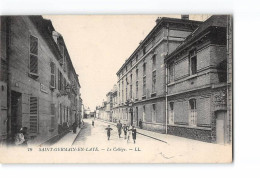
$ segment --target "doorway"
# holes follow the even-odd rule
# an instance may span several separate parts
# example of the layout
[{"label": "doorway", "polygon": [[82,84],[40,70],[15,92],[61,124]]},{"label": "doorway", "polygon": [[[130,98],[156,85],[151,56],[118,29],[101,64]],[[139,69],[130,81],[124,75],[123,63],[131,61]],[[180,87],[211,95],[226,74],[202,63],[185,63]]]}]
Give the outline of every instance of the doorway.
[{"label": "doorway", "polygon": [[14,138],[15,135],[19,130],[22,126],[22,94],[18,92],[12,91],[11,92],[11,118],[10,130],[11,138]]},{"label": "doorway", "polygon": [[225,133],[226,133],[225,129],[226,119],[226,111],[217,111],[216,114],[216,143],[219,144],[225,144],[226,142]]}]

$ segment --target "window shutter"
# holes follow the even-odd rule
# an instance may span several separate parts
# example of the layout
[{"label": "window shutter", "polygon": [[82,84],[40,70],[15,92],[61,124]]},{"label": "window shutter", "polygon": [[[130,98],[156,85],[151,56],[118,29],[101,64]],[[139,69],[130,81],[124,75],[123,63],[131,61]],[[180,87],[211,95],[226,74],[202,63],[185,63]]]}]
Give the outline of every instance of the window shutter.
[{"label": "window shutter", "polygon": [[36,97],[30,97],[30,132],[33,133],[37,133],[38,131],[38,98]]},{"label": "window shutter", "polygon": [[51,83],[50,81],[51,88],[55,88],[56,87],[55,78],[55,69],[56,71],[55,63],[53,62],[51,62]]},{"label": "window shutter", "polygon": [[31,35],[30,36],[30,55],[29,66],[30,74],[34,75],[38,75],[38,39],[35,37]]},{"label": "window shutter", "polygon": [[52,103],[51,106],[51,128],[54,129],[55,127],[55,110],[56,112],[55,104]]},{"label": "window shutter", "polygon": [[30,56],[30,73],[34,74],[38,74],[38,57],[32,54]]}]

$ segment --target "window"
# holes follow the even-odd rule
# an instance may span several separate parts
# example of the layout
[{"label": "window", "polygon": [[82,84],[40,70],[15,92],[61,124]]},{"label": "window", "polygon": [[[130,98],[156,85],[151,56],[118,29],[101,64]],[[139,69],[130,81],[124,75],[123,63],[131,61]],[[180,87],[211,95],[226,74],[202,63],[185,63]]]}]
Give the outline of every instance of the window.
[{"label": "window", "polygon": [[169,113],[169,117],[168,115],[169,119],[169,124],[174,124],[174,102],[170,102],[169,108],[170,106]]},{"label": "window", "polygon": [[189,125],[192,126],[196,126],[197,124],[197,112],[196,103],[196,99],[190,99],[189,102]]},{"label": "window", "polygon": [[130,84],[130,99],[132,99],[132,84]]},{"label": "window", "polygon": [[62,66],[64,63],[64,57],[65,59],[64,54],[64,46],[60,43],[58,43],[58,45],[60,52],[62,56],[62,58],[60,60],[60,65]]},{"label": "window", "polygon": [[152,59],[152,69],[155,70],[156,68],[156,54],[153,54]]},{"label": "window", "polygon": [[170,83],[174,82],[174,63],[171,63],[169,66],[169,81]]},{"label": "window", "polygon": [[54,129],[55,127],[55,112],[56,108],[55,110],[55,104],[52,103],[50,106],[51,110],[50,108],[51,112],[51,129]]},{"label": "window", "polygon": [[156,71],[153,71],[152,74],[152,92],[155,93],[156,91]]},{"label": "window", "polygon": [[35,36],[30,35],[30,59],[29,61],[30,65],[29,63],[30,72],[29,72],[32,77],[38,77],[38,38],[34,37]]},{"label": "window", "polygon": [[190,75],[193,75],[197,73],[197,55],[195,50],[194,50],[190,52]]},{"label": "window", "polygon": [[146,77],[143,77],[143,96],[147,95],[146,94]]},{"label": "window", "polygon": [[156,104],[152,104],[152,122],[156,122]]},{"label": "window", "polygon": [[138,81],[136,81],[136,99],[138,99]]},{"label": "window", "polygon": [[138,80],[138,69],[136,69],[136,80]]},{"label": "window", "polygon": [[30,132],[33,133],[37,133],[38,131],[38,108],[39,110],[38,103],[38,98],[36,97],[30,97],[30,114],[29,118],[30,122]]},{"label": "window", "polygon": [[61,79],[62,75],[60,71],[58,69],[58,90],[61,90]]},{"label": "window", "polygon": [[143,55],[147,54],[146,53],[146,47],[143,47]]},{"label": "window", "polygon": [[60,125],[62,125],[62,104],[60,104]]},{"label": "window", "polygon": [[51,88],[55,88],[56,86],[56,67],[54,62],[52,62],[50,63],[51,71],[51,80],[50,84]]},{"label": "window", "polygon": [[68,56],[64,55],[64,63],[63,68],[64,72],[67,72],[67,60],[66,62],[67,57]]},{"label": "window", "polygon": [[146,74],[146,63],[144,63],[143,66],[143,76],[147,75]]},{"label": "window", "polygon": [[143,106],[143,120],[141,121],[145,121],[145,114],[146,110],[145,112],[145,106]]}]

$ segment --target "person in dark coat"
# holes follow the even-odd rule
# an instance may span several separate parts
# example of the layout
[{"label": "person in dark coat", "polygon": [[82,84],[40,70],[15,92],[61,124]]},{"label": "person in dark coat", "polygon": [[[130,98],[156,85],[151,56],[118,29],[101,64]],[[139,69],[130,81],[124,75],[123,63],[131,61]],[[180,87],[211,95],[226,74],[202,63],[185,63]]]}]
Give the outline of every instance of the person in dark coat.
[{"label": "person in dark coat", "polygon": [[92,120],[92,125],[94,128],[94,120]]},{"label": "person in dark coat", "polygon": [[122,124],[119,119],[119,123],[118,121],[117,126],[119,138],[121,138],[122,126]]},{"label": "person in dark coat", "polygon": [[76,133],[77,131],[77,122],[75,121],[72,126],[73,128],[73,133]]},{"label": "person in dark coat", "polygon": [[128,125],[127,127],[125,123],[123,126],[124,135],[124,139],[128,138],[127,137]]},{"label": "person in dark coat", "polygon": [[137,132],[135,127],[133,125],[131,130],[132,132],[132,138],[135,144],[136,138],[136,132]]},{"label": "person in dark coat", "polygon": [[139,126],[141,130],[142,128],[142,120],[140,118],[139,122]]},{"label": "person in dark coat", "polygon": [[113,130],[110,126],[109,124],[108,127],[104,130],[107,130],[107,135],[109,141],[110,139],[111,130]]}]

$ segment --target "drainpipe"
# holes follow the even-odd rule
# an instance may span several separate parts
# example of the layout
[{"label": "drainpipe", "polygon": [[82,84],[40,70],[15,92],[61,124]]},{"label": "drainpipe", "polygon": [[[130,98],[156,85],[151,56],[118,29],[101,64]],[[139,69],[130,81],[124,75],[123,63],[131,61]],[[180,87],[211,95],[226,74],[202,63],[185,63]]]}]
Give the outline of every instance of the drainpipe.
[{"label": "drainpipe", "polygon": [[10,139],[12,135],[11,126],[11,79],[10,75],[11,75],[9,66],[10,60],[10,30],[11,18],[8,16],[6,20],[6,51],[7,69],[7,111],[7,140],[9,140]]},{"label": "drainpipe", "polygon": [[[168,86],[167,88],[168,80],[168,67],[166,61],[164,62],[165,64],[165,99],[166,103],[164,104],[166,104],[165,113],[165,130],[166,134],[168,133],[167,129],[168,123],[168,101],[167,97],[168,93]],[[167,24],[167,56],[169,53],[169,24]]]}]

